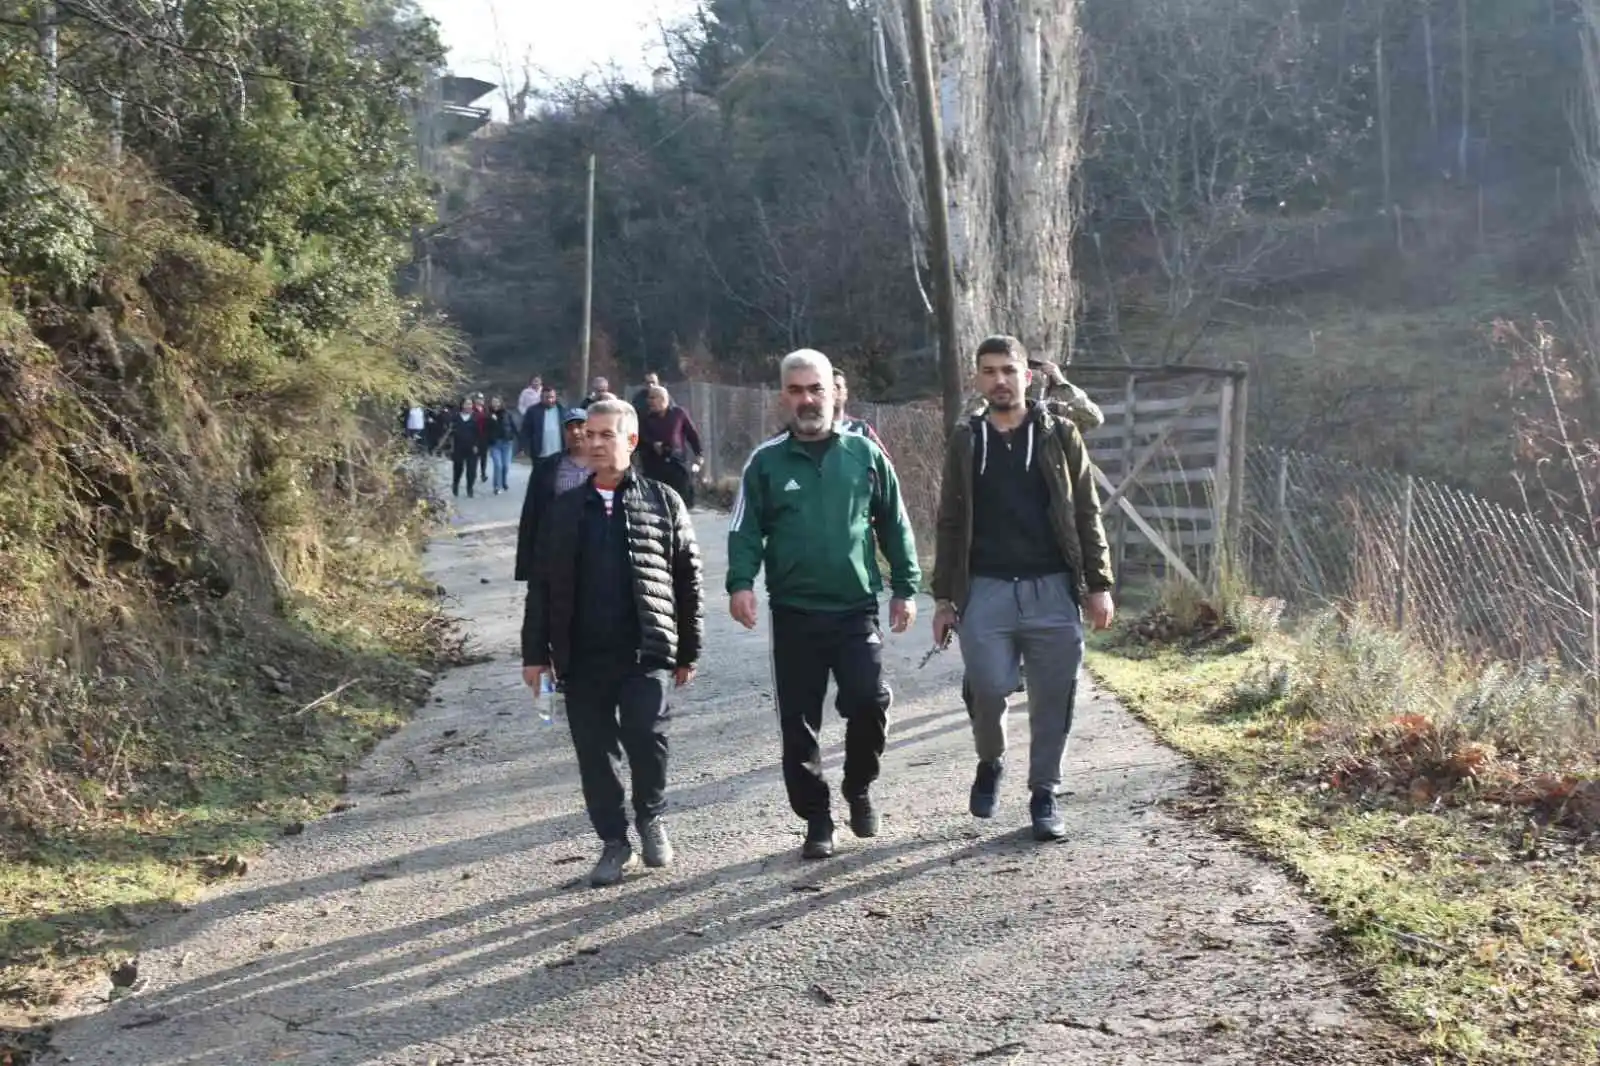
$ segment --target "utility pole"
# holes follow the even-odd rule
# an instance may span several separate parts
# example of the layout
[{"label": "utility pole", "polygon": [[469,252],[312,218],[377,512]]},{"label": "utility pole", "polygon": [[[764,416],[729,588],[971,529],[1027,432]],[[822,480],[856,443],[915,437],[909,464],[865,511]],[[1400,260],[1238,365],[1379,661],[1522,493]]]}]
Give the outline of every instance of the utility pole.
[{"label": "utility pole", "polygon": [[596,157],[592,152],[588,160],[587,202],[585,238],[585,269],[581,347],[581,374],[578,387],[586,395],[590,374],[593,280]]},{"label": "utility pole", "polygon": [[911,73],[917,95],[924,173],[924,193],[929,223],[929,258],[932,274],[946,434],[956,425],[962,416],[963,377],[955,314],[955,279],[950,240],[948,191],[937,98],[935,92],[926,0],[906,0]]}]

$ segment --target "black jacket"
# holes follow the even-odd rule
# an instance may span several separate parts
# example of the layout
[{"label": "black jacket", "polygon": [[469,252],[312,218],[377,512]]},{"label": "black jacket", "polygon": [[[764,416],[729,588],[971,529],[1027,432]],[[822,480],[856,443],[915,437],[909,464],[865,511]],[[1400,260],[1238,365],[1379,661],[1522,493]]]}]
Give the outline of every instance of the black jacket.
[{"label": "black jacket", "polygon": [[452,459],[466,459],[475,457],[485,451],[485,443],[475,417],[469,417],[463,421],[458,412],[448,421],[448,430]]},{"label": "black jacket", "polygon": [[487,413],[487,417],[484,425],[489,444],[513,441],[517,439],[517,431],[512,415],[509,411],[502,409],[498,411],[491,410]]},{"label": "black jacket", "polygon": [[[545,420],[552,417],[557,419],[559,425],[564,425],[567,409],[559,404],[547,407],[542,402],[529,408],[522,416],[522,420],[518,432],[523,449],[536,461],[539,457],[539,449],[542,445]],[[557,454],[565,450],[564,433],[558,433],[558,443]]]},{"label": "black jacket", "polygon": [[566,452],[562,452],[542,459],[535,459],[520,516],[516,552],[514,581],[529,581],[532,576],[540,519],[555,495],[555,487],[559,464]]},{"label": "black jacket", "polygon": [[[673,489],[629,472],[618,489],[625,520],[635,602],[640,628],[639,663],[654,670],[692,667],[697,663],[702,649],[704,617],[700,554],[685,504]],[[536,559],[530,581],[522,635],[523,665],[552,666],[559,677],[572,662],[572,639],[578,576],[578,554],[584,504],[592,492],[592,478],[587,485],[554,498],[539,523]]]}]

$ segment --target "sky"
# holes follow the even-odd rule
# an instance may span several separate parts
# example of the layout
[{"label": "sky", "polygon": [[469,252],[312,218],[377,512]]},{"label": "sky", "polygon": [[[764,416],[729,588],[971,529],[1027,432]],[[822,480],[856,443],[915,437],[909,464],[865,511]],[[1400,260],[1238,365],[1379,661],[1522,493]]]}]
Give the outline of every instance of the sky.
[{"label": "sky", "polygon": [[[420,0],[424,11],[438,21],[453,73],[501,83],[501,63],[508,64],[519,85],[524,61],[531,65],[535,81],[571,79],[615,64],[634,80],[648,81],[651,69],[664,61],[657,23],[679,19],[694,11],[694,0]],[[503,117],[504,105],[497,92],[493,104],[497,117]],[[492,104],[487,99],[479,101],[480,106]]]}]

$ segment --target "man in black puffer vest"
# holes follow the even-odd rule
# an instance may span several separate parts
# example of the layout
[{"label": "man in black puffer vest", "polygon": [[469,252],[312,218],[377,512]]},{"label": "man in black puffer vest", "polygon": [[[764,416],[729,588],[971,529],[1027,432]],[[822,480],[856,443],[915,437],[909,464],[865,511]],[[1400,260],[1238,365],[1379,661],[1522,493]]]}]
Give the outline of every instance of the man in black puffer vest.
[{"label": "man in black puffer vest", "polygon": [[540,520],[522,636],[524,680],[536,693],[547,671],[564,680],[567,710],[588,814],[604,850],[589,879],[594,886],[617,884],[634,860],[618,763],[625,751],[631,771],[634,809],[645,863],[653,868],[669,865],[673,854],[663,821],[668,753],[668,679],[680,688],[692,681],[703,643],[701,559],[686,506],[673,489],[632,472],[629,464],[638,443],[638,417],[630,404],[606,399],[590,405],[584,427],[590,476],[585,484],[554,499]]}]

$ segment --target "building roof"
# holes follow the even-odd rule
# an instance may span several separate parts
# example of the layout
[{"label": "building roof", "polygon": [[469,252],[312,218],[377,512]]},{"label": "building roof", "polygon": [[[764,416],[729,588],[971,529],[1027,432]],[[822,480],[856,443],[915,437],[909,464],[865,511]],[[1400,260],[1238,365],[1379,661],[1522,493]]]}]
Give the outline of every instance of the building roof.
[{"label": "building roof", "polygon": [[440,79],[439,89],[441,101],[446,104],[452,104],[462,107],[467,107],[499,86],[476,78],[453,75],[446,75]]}]

